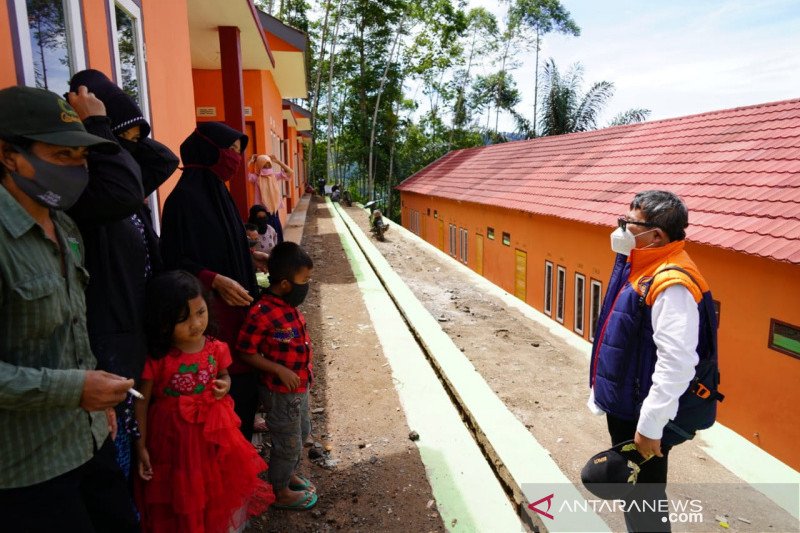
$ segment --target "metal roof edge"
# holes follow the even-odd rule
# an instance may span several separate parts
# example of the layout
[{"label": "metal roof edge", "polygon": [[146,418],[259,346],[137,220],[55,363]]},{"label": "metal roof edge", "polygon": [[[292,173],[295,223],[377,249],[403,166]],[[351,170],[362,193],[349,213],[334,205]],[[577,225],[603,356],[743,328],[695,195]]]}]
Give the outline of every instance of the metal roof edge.
[{"label": "metal roof edge", "polygon": [[279,19],[258,9],[257,10],[263,30],[267,31],[296,48],[301,52],[305,53],[308,43],[308,37],[306,33],[283,22]]},{"label": "metal roof edge", "polygon": [[247,0],[248,5],[259,33],[262,41],[268,54],[271,64],[274,69],[275,66],[275,60],[265,35],[264,32],[259,15],[260,11],[255,6],[253,0]]}]

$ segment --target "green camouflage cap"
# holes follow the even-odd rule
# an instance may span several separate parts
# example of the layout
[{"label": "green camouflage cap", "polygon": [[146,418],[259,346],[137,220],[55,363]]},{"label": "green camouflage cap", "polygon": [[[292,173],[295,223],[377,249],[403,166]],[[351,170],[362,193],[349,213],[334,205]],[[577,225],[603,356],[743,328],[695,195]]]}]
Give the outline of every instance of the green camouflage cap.
[{"label": "green camouflage cap", "polygon": [[7,138],[22,138],[61,146],[76,147],[89,147],[103,152],[116,153],[120,147],[114,142],[88,133],[75,110],[62,98],[53,92],[36,88],[21,86],[14,86],[0,90],[0,136]]}]

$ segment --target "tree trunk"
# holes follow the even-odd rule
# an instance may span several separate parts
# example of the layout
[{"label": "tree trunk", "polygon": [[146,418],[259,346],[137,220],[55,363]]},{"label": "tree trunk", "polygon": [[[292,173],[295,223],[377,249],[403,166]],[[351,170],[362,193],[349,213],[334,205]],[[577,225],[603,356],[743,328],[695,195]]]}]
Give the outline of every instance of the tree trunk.
[{"label": "tree trunk", "polygon": [[[509,35],[506,45],[502,60],[502,64],[501,71],[503,83],[505,83],[505,67],[508,54],[512,39],[513,38]],[[500,107],[499,102],[500,96],[499,92],[495,95],[497,100],[495,103],[496,111],[495,130],[495,134],[499,133],[498,132],[498,127]],[[499,86],[498,85],[497,91],[499,91]]]},{"label": "tree trunk", "polygon": [[331,45],[330,58],[330,62],[328,88],[328,110],[327,136],[326,179],[331,174],[332,154],[331,145],[333,129],[332,108],[330,95],[332,95],[334,66],[335,62],[335,48],[337,43],[339,27],[341,20],[341,5],[343,0],[340,0],[337,10],[337,17]]},{"label": "tree trunk", "polygon": [[[464,103],[464,92],[468,83],[469,83],[471,67],[474,55],[475,43],[477,35],[477,26],[473,32],[470,50],[464,79],[459,90],[455,107],[455,114],[454,118],[456,120],[460,108]],[[456,127],[463,127],[463,124],[456,124],[454,119],[453,128],[451,130],[448,142],[448,150],[451,148]],[[466,114],[464,111],[464,116],[466,119]]]},{"label": "tree trunk", "polygon": [[[392,215],[392,204],[393,206],[392,198],[394,178],[393,173],[394,156],[396,143],[396,130],[394,130],[391,139],[389,163],[389,168],[387,182],[388,180],[388,185],[387,215],[390,219]],[[397,100],[395,110],[395,117],[397,117],[399,113],[399,107],[402,97]]]},{"label": "tree trunk", "polygon": [[[328,25],[329,14],[331,5],[331,0],[327,0],[322,31],[318,64],[317,69],[313,100],[311,111],[311,144],[309,150],[309,169],[313,171],[313,157],[316,140],[316,132],[317,114],[322,72],[325,53]],[[313,174],[309,172],[309,179],[313,185]],[[270,12],[272,8],[272,2],[270,2]],[[339,6],[341,6],[341,0],[340,1]]]},{"label": "tree trunk", "polygon": [[534,101],[533,124],[532,122],[533,134],[534,139],[537,135],[536,133],[537,125],[538,94],[538,66],[539,62],[540,40],[540,35],[539,28],[537,28],[536,33],[536,42],[535,65],[535,80]]},{"label": "tree trunk", "polygon": [[400,22],[395,37],[380,83],[376,99],[376,102],[373,114],[370,138],[368,166],[368,185],[369,199],[373,200],[375,196],[374,186],[373,159],[375,133],[378,113],[382,94],[388,74],[388,71],[392,63],[399,40],[403,30],[403,24]]}]

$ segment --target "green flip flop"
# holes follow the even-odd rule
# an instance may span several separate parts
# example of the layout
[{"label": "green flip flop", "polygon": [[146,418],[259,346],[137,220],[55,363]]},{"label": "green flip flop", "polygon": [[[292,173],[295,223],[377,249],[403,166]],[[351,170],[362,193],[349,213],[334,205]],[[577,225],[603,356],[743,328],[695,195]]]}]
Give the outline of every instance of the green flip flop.
[{"label": "green flip flop", "polygon": [[306,496],[303,498],[290,504],[277,504],[273,503],[270,507],[274,509],[283,510],[305,511],[309,510],[315,506],[318,500],[317,494],[308,491],[304,491]]},{"label": "green flip flop", "polygon": [[295,474],[302,482],[302,484],[289,484],[289,489],[296,491],[307,491],[315,493],[316,492],[316,488],[309,479],[299,474]]}]

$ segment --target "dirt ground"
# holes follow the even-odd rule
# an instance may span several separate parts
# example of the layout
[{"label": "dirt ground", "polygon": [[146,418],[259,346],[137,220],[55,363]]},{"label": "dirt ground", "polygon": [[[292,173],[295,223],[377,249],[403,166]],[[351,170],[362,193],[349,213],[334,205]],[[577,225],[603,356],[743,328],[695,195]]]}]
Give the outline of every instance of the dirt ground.
[{"label": "dirt ground", "polygon": [[[301,471],[316,484],[320,500],[313,510],[304,512],[271,510],[263,517],[252,521],[247,531],[254,532],[398,531],[439,532],[444,530],[417,448],[408,438],[410,432],[391,379],[391,372],[383,353],[327,208],[313,198],[309,206],[302,244],[314,261],[312,287],[306,301],[300,308],[306,317],[314,349],[315,384],[311,396],[313,444],[304,449]],[[318,452],[323,456],[313,461],[308,456]]]},{"label": "dirt ground", "polygon": [[[392,266],[460,348],[507,406],[548,451],[566,476],[580,487],[580,471],[588,458],[610,445],[604,418],[591,415],[586,406],[588,391],[588,359],[577,350],[549,334],[547,330],[498,299],[487,295],[471,283],[469,275],[456,267],[456,260],[435,252],[406,234],[401,229],[387,232],[386,242],[373,241]],[[670,455],[669,483],[673,484],[672,497],[699,498],[703,503],[703,524],[673,526],[674,530],[723,531],[715,517],[728,517],[729,531],[797,531],[797,521],[758,492],[743,486],[738,478],[711,458],[693,441],[674,448]],[[347,211],[365,232],[369,228],[366,211],[349,207]],[[603,517],[614,531],[625,531],[621,516],[605,513]]]}]

